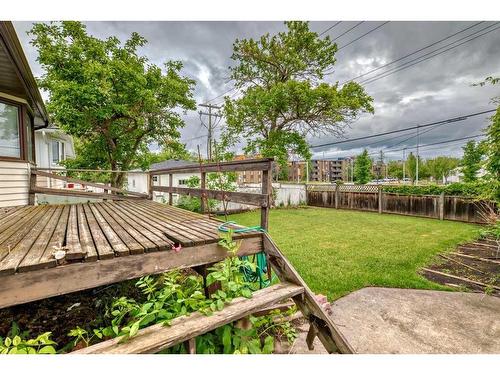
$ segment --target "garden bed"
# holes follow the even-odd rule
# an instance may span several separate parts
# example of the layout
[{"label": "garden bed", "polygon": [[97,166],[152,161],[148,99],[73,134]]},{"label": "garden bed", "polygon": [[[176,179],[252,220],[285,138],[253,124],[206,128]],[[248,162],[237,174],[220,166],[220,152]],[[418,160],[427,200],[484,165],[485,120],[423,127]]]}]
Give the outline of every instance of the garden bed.
[{"label": "garden bed", "polygon": [[438,261],[434,264],[428,267],[422,269],[422,274],[431,281],[444,285],[493,295],[500,296],[500,244],[496,242],[493,238],[485,238],[467,244],[458,246],[455,251],[445,254],[441,254]]}]

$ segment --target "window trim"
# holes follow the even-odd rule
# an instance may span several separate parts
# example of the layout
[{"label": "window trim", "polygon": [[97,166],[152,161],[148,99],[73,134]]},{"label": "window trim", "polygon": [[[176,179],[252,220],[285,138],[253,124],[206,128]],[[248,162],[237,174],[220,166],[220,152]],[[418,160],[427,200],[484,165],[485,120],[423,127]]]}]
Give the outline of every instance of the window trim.
[{"label": "window trim", "polygon": [[18,119],[19,145],[19,157],[6,156],[0,155],[0,161],[23,162],[27,162],[26,155],[27,150],[25,146],[26,138],[24,127],[24,120],[23,105],[17,102],[0,97],[0,103],[1,103],[16,107],[18,111]]}]

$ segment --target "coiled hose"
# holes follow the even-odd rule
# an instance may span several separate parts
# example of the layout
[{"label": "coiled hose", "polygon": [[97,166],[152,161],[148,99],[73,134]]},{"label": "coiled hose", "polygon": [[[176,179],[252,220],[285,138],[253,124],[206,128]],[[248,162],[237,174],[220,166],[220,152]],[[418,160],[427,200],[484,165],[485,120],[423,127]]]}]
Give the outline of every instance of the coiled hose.
[{"label": "coiled hose", "polygon": [[[251,262],[256,263],[256,268],[254,272],[251,267],[247,266],[243,266],[239,269],[243,274],[246,281],[253,283],[259,282],[259,289],[265,288],[271,284],[272,279],[264,277],[266,274],[268,265],[266,256],[264,252],[261,252],[253,255]],[[230,225],[234,225],[237,223],[233,221],[228,221],[221,224],[217,229],[222,232],[229,232],[230,229],[235,233],[245,233],[250,232],[257,231],[265,233],[267,231],[265,229],[259,226],[245,227],[233,229],[226,226]],[[243,256],[239,258],[244,261],[250,261],[250,256]]]}]

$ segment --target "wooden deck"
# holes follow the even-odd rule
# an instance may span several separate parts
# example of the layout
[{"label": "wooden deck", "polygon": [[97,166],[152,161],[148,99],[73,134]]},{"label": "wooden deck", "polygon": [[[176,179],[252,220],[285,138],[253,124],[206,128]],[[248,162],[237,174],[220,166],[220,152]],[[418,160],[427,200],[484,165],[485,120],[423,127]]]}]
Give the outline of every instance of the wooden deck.
[{"label": "wooden deck", "polygon": [[[147,200],[134,200],[64,205],[49,205],[27,206],[0,213],[0,308],[10,305],[107,284],[179,267],[189,267],[223,259],[225,252],[217,243],[219,239],[218,228],[220,221],[203,215]],[[257,231],[234,237],[243,239],[241,252],[254,253],[262,249],[262,235]],[[54,252],[59,249],[64,250],[67,256],[61,261],[55,261]],[[14,290],[25,288],[18,296]]]}]

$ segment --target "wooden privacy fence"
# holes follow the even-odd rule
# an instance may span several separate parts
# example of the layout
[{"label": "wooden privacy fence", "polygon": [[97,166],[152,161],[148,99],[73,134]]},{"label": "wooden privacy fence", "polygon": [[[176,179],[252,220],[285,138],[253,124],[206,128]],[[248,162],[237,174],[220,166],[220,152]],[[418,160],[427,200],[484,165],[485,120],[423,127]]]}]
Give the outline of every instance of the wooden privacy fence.
[{"label": "wooden privacy fence", "polygon": [[496,202],[480,200],[459,196],[447,196],[443,193],[439,195],[412,195],[384,192],[382,186],[372,185],[309,185],[307,189],[307,204],[312,206],[369,211],[432,218],[443,220],[450,220],[474,223],[487,223],[488,213],[497,212]]}]

